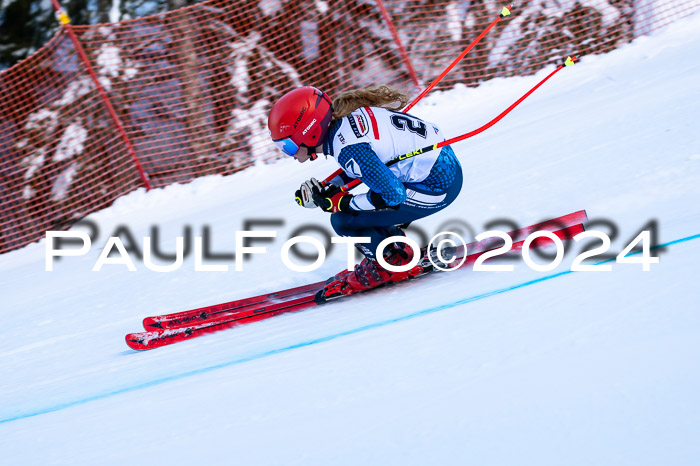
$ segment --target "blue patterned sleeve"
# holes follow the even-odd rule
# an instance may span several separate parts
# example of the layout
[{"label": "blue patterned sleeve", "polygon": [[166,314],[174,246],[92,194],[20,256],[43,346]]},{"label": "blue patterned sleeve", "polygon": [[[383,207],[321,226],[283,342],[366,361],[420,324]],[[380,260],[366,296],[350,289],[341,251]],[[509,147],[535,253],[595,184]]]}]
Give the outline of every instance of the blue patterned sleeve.
[{"label": "blue patterned sleeve", "polygon": [[[380,195],[387,206],[395,206],[401,204],[406,198],[406,190],[403,184],[379,158],[368,143],[358,143],[343,148],[337,158],[338,163],[349,173],[356,176],[374,192]],[[367,210],[367,200],[372,206],[369,196],[364,195],[364,201],[354,203],[355,210]]]}]

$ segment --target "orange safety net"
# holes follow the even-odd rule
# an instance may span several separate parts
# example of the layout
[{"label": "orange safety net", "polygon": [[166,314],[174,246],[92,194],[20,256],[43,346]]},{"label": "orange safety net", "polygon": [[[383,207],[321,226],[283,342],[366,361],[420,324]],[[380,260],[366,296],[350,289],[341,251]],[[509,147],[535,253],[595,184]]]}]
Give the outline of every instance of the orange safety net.
[{"label": "orange safety net", "polygon": [[[489,1],[399,0],[234,1],[212,0],[167,13],[118,23],[89,26],[66,25],[43,49],[0,75],[0,253],[12,250],[42,238],[47,230],[66,229],[89,213],[107,207],[117,198],[149,183],[155,188],[205,175],[234,173],[258,161],[268,161],[281,157],[268,138],[267,114],[272,103],[291,88],[312,84],[334,95],[341,90],[387,83],[415,95],[436,77],[507,5]],[[586,54],[605,52],[689,14],[693,0],[526,0],[496,26],[438,86],[444,89],[461,82],[472,87],[490,78],[532,73],[575,52]]]}]

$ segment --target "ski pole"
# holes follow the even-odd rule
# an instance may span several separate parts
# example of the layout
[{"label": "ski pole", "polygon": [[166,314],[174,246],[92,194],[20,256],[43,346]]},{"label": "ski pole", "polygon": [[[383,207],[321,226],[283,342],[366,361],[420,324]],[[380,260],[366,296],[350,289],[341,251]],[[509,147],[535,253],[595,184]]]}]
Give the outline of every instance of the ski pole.
[{"label": "ski pole", "polygon": [[[503,7],[497,18],[484,29],[481,33],[446,69],[405,108],[401,111],[404,113],[408,112],[413,107],[449,73],[456,65],[501,19],[511,14],[510,11],[513,7],[513,3],[507,7]],[[324,185],[328,183],[333,179],[344,171],[340,168],[323,180]]]},{"label": "ski pole", "polygon": [[[397,156],[386,162],[386,166],[391,166],[406,159],[414,157],[423,153],[437,149],[451,144],[456,143],[479,134],[492,126],[499,121],[535,91],[555,74],[566,66],[572,66],[579,58],[578,54],[573,56],[568,56],[564,62],[516,101],[500,114],[486,124],[472,131],[456,137]],[[358,179],[354,179],[346,185],[340,188],[342,192],[346,192],[352,189],[362,182]]]},{"label": "ski pole", "polygon": [[495,20],[489,24],[487,28],[452,62],[443,72],[406,107],[402,112],[406,113],[431,90],[440,82],[445,75],[451,71],[454,67],[499,21],[503,18],[510,15],[510,11],[513,7],[513,3],[507,7],[503,7],[502,11]]}]

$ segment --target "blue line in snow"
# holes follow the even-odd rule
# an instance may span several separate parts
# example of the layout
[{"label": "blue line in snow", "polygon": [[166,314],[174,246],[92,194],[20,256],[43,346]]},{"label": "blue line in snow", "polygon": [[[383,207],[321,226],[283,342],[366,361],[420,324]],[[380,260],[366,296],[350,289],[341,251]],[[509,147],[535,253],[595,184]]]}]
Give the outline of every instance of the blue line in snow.
[{"label": "blue line in snow", "polygon": [[[306,347],[396,323],[408,320],[462,305],[507,292],[573,273],[575,272],[570,270],[557,273],[489,292],[461,299],[453,302],[419,311],[403,316],[370,324],[345,331],[256,354],[219,364],[185,372],[144,383],[52,406],[0,420],[0,424],[6,423],[50,413],[76,406],[122,394],[136,391],[196,375],[205,373],[286,352],[299,348]],[[651,249],[662,248],[700,238],[700,234],[696,234],[659,245]],[[616,260],[608,259],[596,265]]]}]

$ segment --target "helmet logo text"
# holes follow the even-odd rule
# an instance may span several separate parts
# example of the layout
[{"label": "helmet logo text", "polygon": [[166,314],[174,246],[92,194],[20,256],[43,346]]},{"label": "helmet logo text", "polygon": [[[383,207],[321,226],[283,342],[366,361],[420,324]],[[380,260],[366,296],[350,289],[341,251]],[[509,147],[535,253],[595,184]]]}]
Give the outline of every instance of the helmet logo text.
[{"label": "helmet logo text", "polygon": [[303,130],[302,135],[305,135],[311,128],[316,122],[317,120],[314,118],[308,126]]},{"label": "helmet logo text", "polygon": [[296,129],[301,120],[307,109],[307,107],[303,106],[301,112],[297,118],[293,126],[294,128],[295,129]]}]

